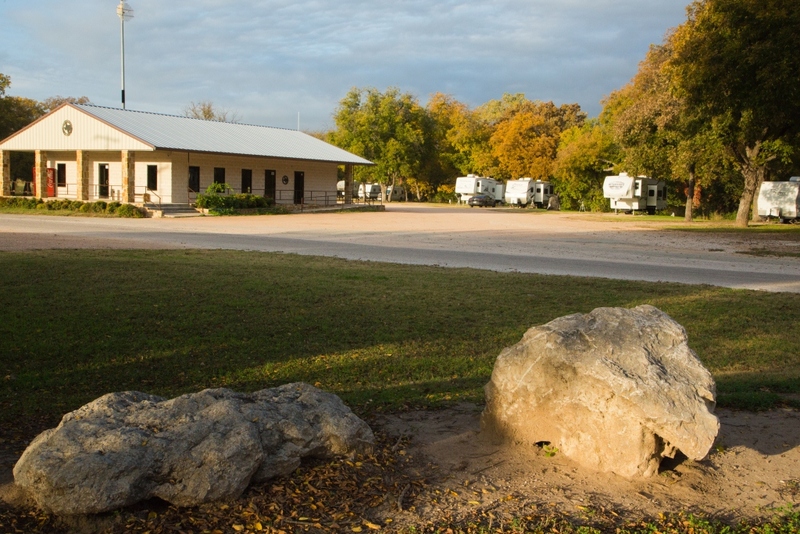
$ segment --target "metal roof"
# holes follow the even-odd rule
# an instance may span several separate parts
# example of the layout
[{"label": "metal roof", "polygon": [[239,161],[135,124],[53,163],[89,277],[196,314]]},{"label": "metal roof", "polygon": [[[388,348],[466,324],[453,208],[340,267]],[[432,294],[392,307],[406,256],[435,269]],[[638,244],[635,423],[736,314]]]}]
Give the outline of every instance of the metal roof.
[{"label": "metal roof", "polygon": [[196,119],[186,117],[88,105],[68,104],[158,149],[242,155],[331,162],[345,164],[372,165],[372,162],[299,131],[270,127]]}]

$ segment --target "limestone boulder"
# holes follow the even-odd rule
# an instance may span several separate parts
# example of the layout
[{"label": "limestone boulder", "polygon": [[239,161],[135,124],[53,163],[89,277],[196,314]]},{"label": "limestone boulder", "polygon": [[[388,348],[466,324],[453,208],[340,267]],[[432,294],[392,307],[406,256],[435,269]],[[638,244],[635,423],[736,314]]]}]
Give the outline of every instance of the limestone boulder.
[{"label": "limestone boulder", "polygon": [[154,497],[182,506],[238,497],[250,483],[291,473],[304,457],[326,458],[370,451],[375,438],[367,424],[352,413],[338,397],[303,383],[294,383],[249,394],[238,393],[227,389],[210,389],[169,400],[138,392],[125,392],[108,394],[64,416],[58,427],[42,432],[26,449],[14,469],[15,483],[29,493],[41,508],[57,514],[84,514],[108,511]]},{"label": "limestone boulder", "polygon": [[598,308],[587,314],[568,315],[529,329],[519,343],[503,350],[496,361],[490,382],[485,386],[486,407],[482,415],[482,429],[499,439],[528,445],[548,443],[562,454],[587,467],[628,477],[649,476],[657,473],[661,460],[679,450],[690,459],[699,460],[707,455],[718,433],[720,423],[713,413],[716,396],[715,383],[689,346],[684,328],[663,312],[652,306],[644,305],[632,309]]}]

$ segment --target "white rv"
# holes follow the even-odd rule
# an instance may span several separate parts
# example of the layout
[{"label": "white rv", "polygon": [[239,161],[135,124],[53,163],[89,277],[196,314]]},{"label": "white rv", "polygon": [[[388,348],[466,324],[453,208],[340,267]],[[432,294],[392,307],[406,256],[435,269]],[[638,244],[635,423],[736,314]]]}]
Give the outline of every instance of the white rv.
[{"label": "white rv", "polygon": [[537,207],[546,207],[550,198],[554,193],[553,185],[549,181],[535,180],[531,178],[522,178],[515,180],[509,180],[506,186],[505,203],[525,207],[532,203]]},{"label": "white rv", "polygon": [[646,210],[649,214],[653,214],[658,210],[666,209],[666,186],[665,182],[643,176],[633,177],[624,172],[619,175],[606,177],[603,186],[604,197],[610,199],[610,208],[616,211],[620,210],[634,212],[640,210]]},{"label": "white rv", "polygon": [[358,191],[358,198],[368,200],[376,200],[380,199],[382,193],[380,184],[376,183],[360,183]]},{"label": "white rv", "polygon": [[484,194],[493,198],[495,204],[504,202],[505,185],[503,182],[487,177],[481,177],[470,174],[465,177],[459,177],[456,181],[455,192],[459,199],[459,203],[467,203],[472,196],[479,194]]},{"label": "white rv", "polygon": [[774,217],[784,221],[794,220],[800,218],[800,177],[792,177],[789,181],[771,182],[763,182],[759,191],[757,203],[757,207],[758,215],[765,218]]},{"label": "white rv", "polygon": [[386,201],[400,201],[405,200],[405,192],[403,186],[391,186],[391,185],[387,187],[386,194]]},{"label": "white rv", "polygon": [[[337,182],[337,198],[343,199],[345,195],[345,180],[341,180]],[[352,187],[352,198],[358,198],[359,182],[353,180]]]}]

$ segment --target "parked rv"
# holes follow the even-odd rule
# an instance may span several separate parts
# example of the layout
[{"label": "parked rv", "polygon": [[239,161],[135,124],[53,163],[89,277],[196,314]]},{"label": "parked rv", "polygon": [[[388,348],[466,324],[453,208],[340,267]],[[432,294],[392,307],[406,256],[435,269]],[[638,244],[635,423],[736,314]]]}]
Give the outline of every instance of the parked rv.
[{"label": "parked rv", "polygon": [[490,196],[494,201],[494,205],[504,202],[505,183],[488,177],[481,177],[470,174],[465,177],[459,177],[456,181],[455,192],[459,199],[459,203],[467,203],[472,196],[479,194],[484,194]]},{"label": "parked rv", "polygon": [[[337,198],[343,199],[345,195],[345,183],[344,179],[337,182]],[[353,181],[352,186],[352,198],[358,198],[358,194],[360,182]]]},{"label": "parked rv", "polygon": [[624,172],[619,175],[606,177],[603,186],[604,197],[610,199],[610,208],[616,211],[621,210],[628,212],[634,212],[640,210],[645,210],[650,214],[655,214],[655,212],[666,208],[666,186],[665,182],[643,176],[633,177]]},{"label": "parked rv", "polygon": [[405,200],[405,192],[403,186],[393,186],[391,185],[387,187],[386,194],[386,201],[400,201]]},{"label": "parked rv", "polygon": [[358,191],[358,198],[368,200],[377,200],[381,198],[381,188],[380,184],[376,183],[360,183]]},{"label": "parked rv", "polygon": [[527,207],[532,202],[537,208],[547,207],[550,196],[555,193],[552,185],[549,181],[536,180],[529,178],[522,178],[515,180],[509,180],[506,186],[505,199],[505,203],[517,206]]},{"label": "parked rv", "polygon": [[757,206],[758,215],[763,218],[768,218],[775,217],[783,222],[794,221],[800,219],[800,177],[792,177],[787,181],[763,182],[759,191]]}]

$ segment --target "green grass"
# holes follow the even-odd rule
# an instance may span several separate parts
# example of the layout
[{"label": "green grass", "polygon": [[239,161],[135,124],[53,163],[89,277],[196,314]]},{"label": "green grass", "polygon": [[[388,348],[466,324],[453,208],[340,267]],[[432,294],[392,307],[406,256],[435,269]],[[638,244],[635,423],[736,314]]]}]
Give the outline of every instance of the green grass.
[{"label": "green grass", "polygon": [[664,310],[687,328],[691,346],[717,379],[720,405],[758,409],[795,401],[781,395],[800,393],[800,295],[767,293],[699,286],[548,276],[345,261],[337,259],[235,251],[87,251],[0,252],[0,423],[9,424],[29,416],[55,418],[105,393],[123,390],[138,390],[168,396],[220,385],[245,392],[302,379],[339,395],[361,413],[415,406],[440,406],[457,400],[480,402],[495,359],[502,348],[517,342],[528,328],[567,314],[589,311],[598,306],[633,306],[647,302]]}]

